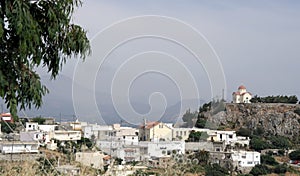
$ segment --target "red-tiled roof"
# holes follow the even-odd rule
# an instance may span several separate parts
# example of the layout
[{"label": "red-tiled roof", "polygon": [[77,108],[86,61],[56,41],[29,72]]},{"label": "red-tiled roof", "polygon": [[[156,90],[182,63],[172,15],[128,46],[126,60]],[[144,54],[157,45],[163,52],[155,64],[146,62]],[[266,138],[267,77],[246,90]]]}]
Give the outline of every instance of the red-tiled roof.
[{"label": "red-tiled roof", "polygon": [[143,128],[148,129],[152,128],[160,123],[156,121],[154,122],[147,122],[145,127],[145,125],[140,126],[140,128]]},{"label": "red-tiled roof", "polygon": [[245,89],[247,88],[243,85],[242,85],[237,88],[239,89]]}]

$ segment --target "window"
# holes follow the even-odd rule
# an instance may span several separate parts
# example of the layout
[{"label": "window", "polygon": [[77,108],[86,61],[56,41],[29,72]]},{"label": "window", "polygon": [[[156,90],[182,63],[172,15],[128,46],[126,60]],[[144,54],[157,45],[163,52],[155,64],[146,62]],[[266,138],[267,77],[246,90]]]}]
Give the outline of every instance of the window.
[{"label": "window", "polygon": [[249,165],[253,163],[249,161],[246,163],[249,164]]},{"label": "window", "polygon": [[186,136],[186,131],[184,131],[184,136]]},{"label": "window", "polygon": [[244,155],[241,157],[245,159],[247,157]]},{"label": "window", "polygon": [[28,125],[29,128],[31,128],[31,125]]},{"label": "window", "polygon": [[216,151],[219,152],[220,150],[220,148],[216,148]]},{"label": "window", "polygon": [[229,135],[229,138],[232,139],[233,137],[233,135]]}]

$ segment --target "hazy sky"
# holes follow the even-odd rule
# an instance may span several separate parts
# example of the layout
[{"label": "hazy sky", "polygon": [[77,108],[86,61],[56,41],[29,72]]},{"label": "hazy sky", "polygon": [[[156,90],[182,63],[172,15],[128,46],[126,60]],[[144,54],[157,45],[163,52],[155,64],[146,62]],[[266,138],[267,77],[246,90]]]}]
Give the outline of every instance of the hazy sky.
[{"label": "hazy sky", "polygon": [[[133,0],[129,1],[113,0],[106,1],[96,0],[86,0],[81,8],[78,9],[74,17],[74,21],[84,27],[88,32],[88,36],[93,39],[99,31],[112,24],[130,17],[145,15],[160,15],[175,18],[189,24],[195,28],[205,36],[215,50],[219,57],[223,67],[226,79],[228,98],[240,84],[244,84],[251,93],[260,95],[285,94],[295,94],[300,95],[300,81],[298,81],[298,68],[300,65],[300,24],[299,20],[300,14],[300,1],[294,1],[258,0],[256,1],[229,1],[199,0],[181,1],[183,0],[161,1],[156,0],[150,1],[143,1]],[[65,66],[63,74],[69,74],[69,71],[74,69],[74,65],[70,62]],[[108,63],[104,68],[113,68],[117,62]],[[145,39],[144,46],[144,51],[147,51],[147,45],[149,42]],[[202,68],[194,68],[192,64],[189,69],[201,70]],[[126,54],[126,49],[121,52]],[[154,49],[149,46],[149,50]]]},{"label": "hazy sky", "polygon": [[[139,16],[151,15],[168,17],[182,22],[191,26],[205,37],[218,56],[223,70],[216,66],[216,72],[224,72],[227,89],[227,100],[231,101],[231,94],[240,84],[244,84],[252,94],[257,94],[261,96],[274,95],[296,95],[300,98],[300,81],[298,80],[300,61],[300,1],[264,0],[241,1],[237,0],[163,0],[142,1],[134,0],[127,1],[121,0],[85,0],[82,7],[78,8],[74,16],[74,22],[85,28],[92,43],[98,39],[103,43],[112,41],[130,30],[146,30],[143,25],[132,25],[124,30],[118,27],[113,36],[109,36],[107,40],[101,41],[98,33],[121,21]],[[127,75],[123,68],[131,62],[127,60],[133,57],[131,61],[139,57],[148,61],[154,57],[163,59],[177,58],[176,63],[171,62],[166,64],[169,68],[175,68],[177,63],[181,63],[196,83],[200,98],[207,100],[211,98],[210,79],[207,74],[207,65],[197,63],[192,55],[176,43],[158,38],[140,38],[123,44],[111,52],[97,71],[97,76],[91,75],[95,82],[95,90],[100,92],[111,93],[115,74],[120,73]],[[160,100],[160,95],[156,97],[156,93],[165,95],[166,101],[175,102],[180,99],[180,88],[186,86],[178,84],[187,78],[183,75],[178,82],[169,75],[165,75],[161,72],[148,72],[135,77],[128,88],[132,101],[138,101],[147,104],[151,95]],[[69,60],[63,69],[62,74],[72,79],[77,60]],[[87,66],[85,70],[87,82],[80,81],[81,86],[89,85],[88,80],[90,70]],[[102,48],[93,48],[93,59],[97,58],[97,54],[101,54]],[[121,84],[115,93],[121,96],[123,92]],[[177,37],[191,37],[187,33],[179,33]],[[161,31],[160,26],[150,26],[155,31]],[[129,71],[137,71],[138,67],[131,66]],[[170,32],[176,31],[176,28],[169,28]],[[217,96],[221,97],[221,87]],[[153,23],[149,20],[143,23]],[[178,71],[179,75],[184,73]]]}]

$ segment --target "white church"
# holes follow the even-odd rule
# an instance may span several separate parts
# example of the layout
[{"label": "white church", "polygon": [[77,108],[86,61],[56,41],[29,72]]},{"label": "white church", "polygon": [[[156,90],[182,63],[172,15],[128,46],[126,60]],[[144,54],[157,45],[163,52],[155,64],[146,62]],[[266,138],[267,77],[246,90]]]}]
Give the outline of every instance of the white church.
[{"label": "white church", "polygon": [[250,101],[252,97],[252,94],[249,92],[247,92],[246,87],[242,85],[238,87],[238,91],[234,92],[233,93],[232,95],[233,99],[233,103],[251,103]]}]

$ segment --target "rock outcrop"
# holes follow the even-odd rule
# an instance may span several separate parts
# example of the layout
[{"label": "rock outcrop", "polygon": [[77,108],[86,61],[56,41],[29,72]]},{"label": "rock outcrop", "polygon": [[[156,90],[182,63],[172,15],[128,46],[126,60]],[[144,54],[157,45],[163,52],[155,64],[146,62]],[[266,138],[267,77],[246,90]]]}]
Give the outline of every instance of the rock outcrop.
[{"label": "rock outcrop", "polygon": [[207,116],[209,121],[218,126],[224,126],[233,129],[237,129],[242,127],[254,130],[258,127],[262,127],[264,129],[264,133],[267,134],[286,136],[290,138],[300,135],[300,115],[295,112],[295,110],[300,109],[300,105],[298,104],[262,103],[241,104],[227,103],[225,106],[225,111],[222,111],[214,115],[210,115],[206,114],[206,118]]}]

